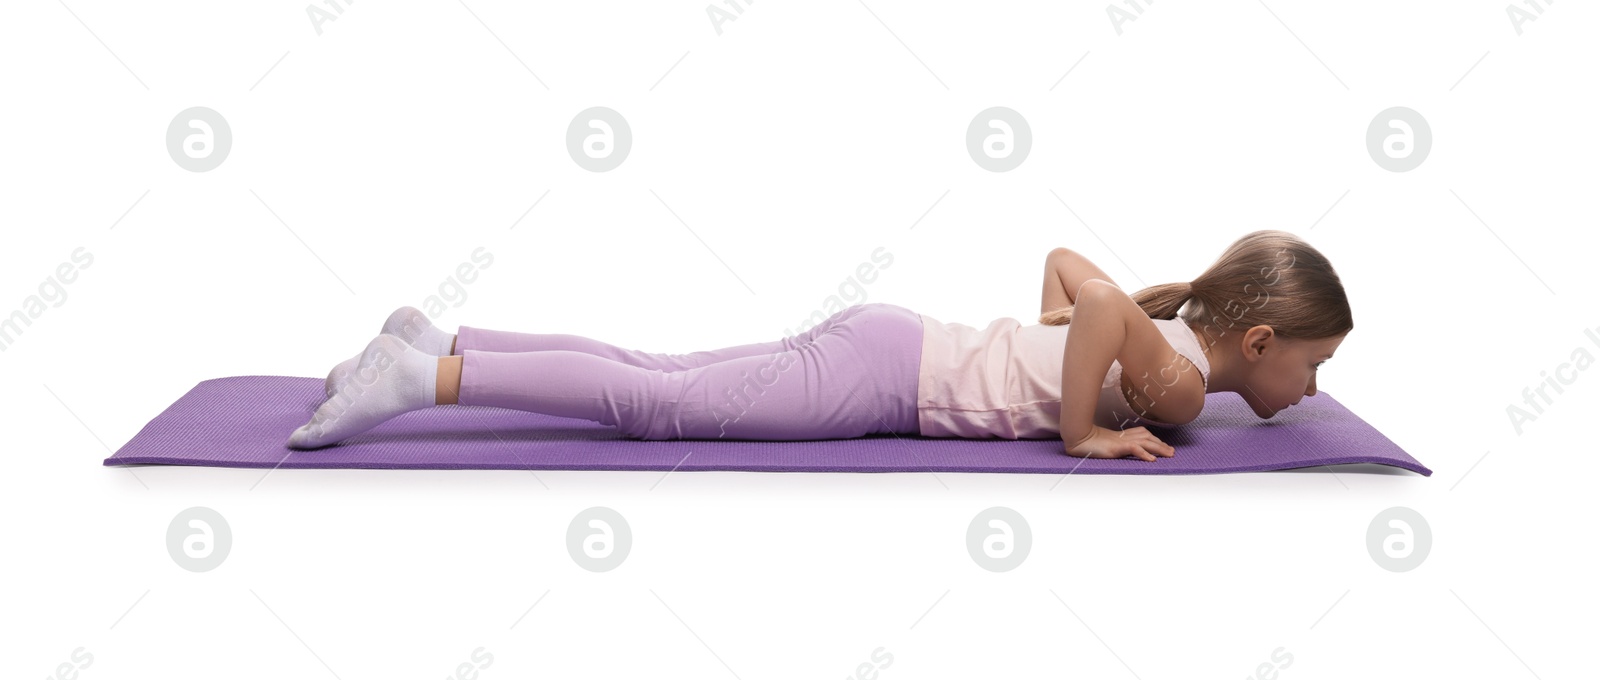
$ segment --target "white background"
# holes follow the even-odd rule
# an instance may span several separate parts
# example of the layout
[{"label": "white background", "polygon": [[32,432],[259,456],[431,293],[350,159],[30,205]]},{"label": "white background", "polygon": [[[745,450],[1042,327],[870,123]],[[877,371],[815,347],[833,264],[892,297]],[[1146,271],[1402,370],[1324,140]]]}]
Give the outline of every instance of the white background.
[{"label": "white background", "polygon": [[[0,478],[8,575],[0,591],[6,676],[47,677],[82,648],[77,677],[449,677],[481,647],[494,658],[476,677],[847,678],[879,651],[879,679],[1044,674],[1109,678],[1250,677],[1282,647],[1278,678],[1566,677],[1592,665],[1595,442],[1588,427],[1600,380],[1585,370],[1519,435],[1505,410],[1582,348],[1600,357],[1595,260],[1595,8],[1558,2],[1516,31],[1503,2],[1155,3],[1117,31],[1101,3],[758,2],[717,30],[702,3],[358,2],[316,31],[303,3],[12,2],[0,30],[4,111],[0,314],[11,314],[80,246],[95,260],[0,358],[7,466]],[[1432,478],[1381,468],[1171,477],[1110,476],[281,470],[101,466],[100,462],[197,381],[236,374],[315,376],[361,348],[395,306],[421,305],[479,245],[496,259],[436,324],[582,334],[638,350],[684,352],[780,338],[825,301],[880,246],[895,258],[862,297],[981,327],[998,316],[1035,320],[1045,252],[1066,245],[1093,258],[1126,289],[1194,278],[1236,237],[1262,227],[1294,231],[1331,258],[1346,283],[1357,323],[1318,384],[1436,471]],[[632,554],[613,572],[581,570],[563,545],[569,520],[591,505],[617,509],[633,528]],[[996,504],[1021,512],[1034,536],[1030,557],[1010,573],[980,570],[963,545],[969,520]],[[581,170],[565,150],[567,124],[592,105],[616,109],[635,134],[630,157],[610,173]],[[233,551],[215,571],[189,573],[167,555],[166,524],[192,505],[221,512],[233,533]],[[164,149],[167,124],[192,105],[221,112],[234,134],[230,156],[209,173],[182,170]],[[1015,171],[980,169],[963,146],[968,123],[990,106],[1012,107],[1030,122],[1034,147]],[[1365,150],[1367,124],[1389,106],[1410,106],[1428,119],[1435,143],[1418,169],[1384,171]],[[1427,561],[1404,574],[1380,569],[1365,547],[1368,522],[1393,505],[1421,512],[1434,538]]]}]

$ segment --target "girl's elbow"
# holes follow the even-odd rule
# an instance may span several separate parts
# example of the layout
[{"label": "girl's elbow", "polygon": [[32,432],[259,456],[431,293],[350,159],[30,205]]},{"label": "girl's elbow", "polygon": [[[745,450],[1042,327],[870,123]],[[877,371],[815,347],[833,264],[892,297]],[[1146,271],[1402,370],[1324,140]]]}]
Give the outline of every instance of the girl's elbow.
[{"label": "girl's elbow", "polygon": [[1108,296],[1119,295],[1125,295],[1122,290],[1113,283],[1100,278],[1091,278],[1085,280],[1080,286],[1073,299],[1077,301],[1077,306],[1082,306],[1087,302],[1103,299]]}]

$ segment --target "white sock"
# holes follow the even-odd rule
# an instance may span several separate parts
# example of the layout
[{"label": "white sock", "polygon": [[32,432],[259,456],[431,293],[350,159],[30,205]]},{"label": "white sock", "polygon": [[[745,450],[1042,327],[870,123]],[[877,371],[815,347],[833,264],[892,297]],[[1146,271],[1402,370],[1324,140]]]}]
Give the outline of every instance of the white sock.
[{"label": "white sock", "polygon": [[[391,313],[380,330],[380,334],[395,335],[413,347],[437,357],[450,355],[455,335],[443,331],[434,326],[424,313],[414,307],[402,306]],[[325,396],[331,397],[349,377],[357,367],[362,354],[357,354],[334,367],[325,379]]]},{"label": "white sock", "polygon": [[366,431],[400,414],[435,405],[438,358],[406,344],[399,336],[383,334],[371,341],[360,356],[356,370],[335,394],[318,407],[311,420],[290,435],[287,445],[292,448],[315,448],[328,445]]}]

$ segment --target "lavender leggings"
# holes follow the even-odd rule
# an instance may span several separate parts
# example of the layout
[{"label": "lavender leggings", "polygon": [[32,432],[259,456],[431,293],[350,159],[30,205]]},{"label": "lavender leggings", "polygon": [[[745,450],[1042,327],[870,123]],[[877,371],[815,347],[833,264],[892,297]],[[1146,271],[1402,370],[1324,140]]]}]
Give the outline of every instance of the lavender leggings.
[{"label": "lavender leggings", "polygon": [[808,330],[791,338],[679,355],[633,351],[576,335],[515,333],[460,326],[455,349],[463,358],[459,404],[500,407],[595,421],[616,427],[626,436],[638,439],[806,440],[851,438],[878,433],[918,433],[916,398],[922,339],[921,317],[910,309],[883,303],[867,303],[846,308]]}]

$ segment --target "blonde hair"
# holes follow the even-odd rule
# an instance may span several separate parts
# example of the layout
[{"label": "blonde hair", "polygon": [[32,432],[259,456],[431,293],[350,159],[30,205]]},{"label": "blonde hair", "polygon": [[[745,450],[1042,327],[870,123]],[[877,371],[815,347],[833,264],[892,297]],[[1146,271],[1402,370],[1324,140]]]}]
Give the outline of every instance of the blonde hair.
[{"label": "blonde hair", "polygon": [[[1151,319],[1174,319],[1182,308],[1181,318],[1189,325],[1222,335],[1235,327],[1241,331],[1259,325],[1271,326],[1275,333],[1289,339],[1318,339],[1341,335],[1354,328],[1351,311],[1342,283],[1326,257],[1298,236],[1281,230],[1257,230],[1238,239],[1195,281],[1161,284],[1141,289],[1130,296]],[[1072,306],[1042,313],[1038,322],[1045,325],[1065,325],[1071,323]]]}]

